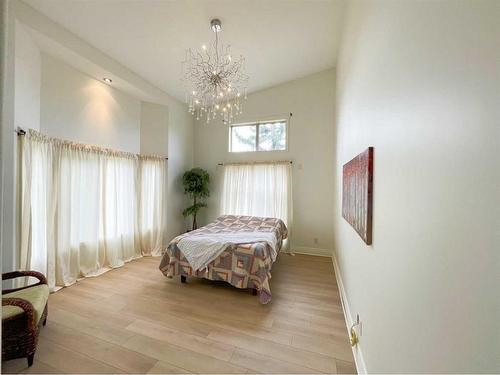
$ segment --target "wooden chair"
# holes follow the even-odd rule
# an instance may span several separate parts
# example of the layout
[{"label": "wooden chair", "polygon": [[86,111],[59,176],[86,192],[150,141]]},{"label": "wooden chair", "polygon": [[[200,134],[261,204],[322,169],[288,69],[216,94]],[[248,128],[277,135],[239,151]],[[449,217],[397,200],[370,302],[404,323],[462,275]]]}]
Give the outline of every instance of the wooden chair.
[{"label": "wooden chair", "polygon": [[48,302],[49,290],[45,276],[39,272],[31,271],[16,271],[2,274],[2,280],[6,280],[21,277],[35,277],[40,281],[36,284],[13,289],[2,290],[2,360],[7,360],[26,357],[28,362],[28,366],[32,365],[37,345],[39,333],[42,325],[46,324],[48,309]]}]

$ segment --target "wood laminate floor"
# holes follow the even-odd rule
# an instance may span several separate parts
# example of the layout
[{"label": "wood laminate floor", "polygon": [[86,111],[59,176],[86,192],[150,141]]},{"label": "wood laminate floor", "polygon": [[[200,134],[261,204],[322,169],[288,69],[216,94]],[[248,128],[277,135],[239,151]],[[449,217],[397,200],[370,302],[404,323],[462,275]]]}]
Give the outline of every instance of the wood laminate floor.
[{"label": "wood laminate floor", "polygon": [[250,291],[237,289],[226,284],[190,278],[187,284],[181,284],[179,277],[167,280],[158,269],[160,258],[142,258],[98,277],[86,279],[50,295],[47,327],[42,328],[33,367],[28,368],[25,359],[2,362],[2,373],[28,372],[33,373],[327,373],[356,373],[332,265],[331,258],[281,254],[274,266],[271,287],[274,299],[267,305],[259,304],[257,296],[252,296]]}]

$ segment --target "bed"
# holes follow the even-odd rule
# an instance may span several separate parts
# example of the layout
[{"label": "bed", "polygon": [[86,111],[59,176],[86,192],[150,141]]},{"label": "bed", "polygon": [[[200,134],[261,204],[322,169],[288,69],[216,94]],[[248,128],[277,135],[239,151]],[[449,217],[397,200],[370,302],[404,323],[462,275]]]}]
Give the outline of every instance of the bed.
[{"label": "bed", "polygon": [[[181,281],[185,283],[186,277],[191,276],[213,280],[224,281],[237,288],[254,290],[259,296],[259,301],[263,304],[267,304],[272,298],[269,281],[271,277],[271,269],[275,259],[282,247],[283,241],[287,238],[288,232],[284,223],[281,219],[249,216],[223,215],[210,224],[191,232],[185,233],[173,239],[163,254],[159,268],[164,275],[169,278],[180,275]],[[194,269],[180,249],[185,242],[195,240],[203,236],[206,237],[226,239],[224,250],[213,260],[202,269]],[[236,238],[264,238],[272,233],[273,242],[263,240],[249,243],[239,243],[242,241],[232,241]]]}]

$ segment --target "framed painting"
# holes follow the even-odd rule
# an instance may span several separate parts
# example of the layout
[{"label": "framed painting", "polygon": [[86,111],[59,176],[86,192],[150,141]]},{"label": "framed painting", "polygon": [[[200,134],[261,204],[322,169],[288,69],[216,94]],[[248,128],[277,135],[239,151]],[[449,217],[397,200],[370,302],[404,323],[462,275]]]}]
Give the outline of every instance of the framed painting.
[{"label": "framed painting", "polygon": [[343,166],[342,212],[342,216],[357,232],[367,245],[371,245],[372,241],[372,226],[373,192],[373,163],[374,151],[373,147],[369,147],[364,151],[345,164]]}]

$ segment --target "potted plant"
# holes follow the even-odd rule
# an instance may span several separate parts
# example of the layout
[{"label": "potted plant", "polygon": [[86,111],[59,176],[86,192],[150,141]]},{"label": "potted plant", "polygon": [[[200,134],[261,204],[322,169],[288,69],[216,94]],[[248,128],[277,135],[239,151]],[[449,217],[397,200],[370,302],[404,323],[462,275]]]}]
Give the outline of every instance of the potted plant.
[{"label": "potted plant", "polygon": [[199,168],[194,168],[185,172],[182,180],[184,189],[184,193],[188,195],[193,200],[193,204],[182,212],[184,216],[193,216],[192,230],[197,229],[197,214],[200,209],[207,206],[201,199],[209,196],[209,175],[206,170]]}]

